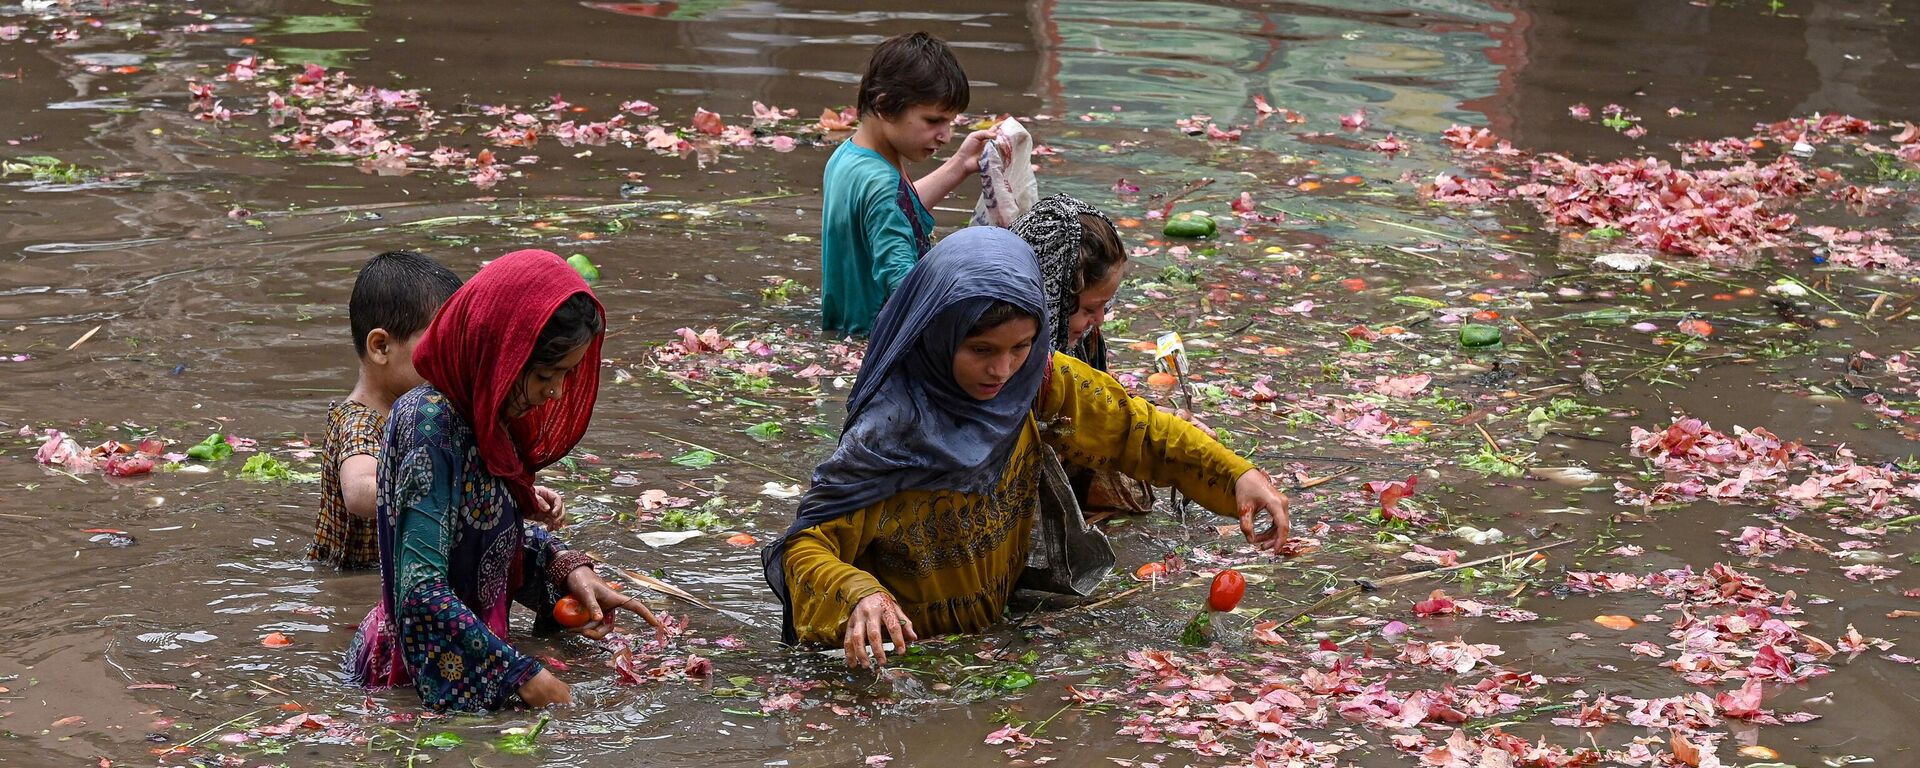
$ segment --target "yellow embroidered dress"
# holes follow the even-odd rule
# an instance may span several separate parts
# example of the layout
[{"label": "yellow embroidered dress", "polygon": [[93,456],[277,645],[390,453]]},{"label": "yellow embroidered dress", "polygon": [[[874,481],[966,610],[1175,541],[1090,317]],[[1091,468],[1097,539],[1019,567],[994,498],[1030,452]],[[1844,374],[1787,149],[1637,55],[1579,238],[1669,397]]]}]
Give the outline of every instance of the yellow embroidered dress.
[{"label": "yellow embroidered dress", "polygon": [[906,491],[850,515],[801,530],[792,537],[785,555],[786,580],[792,598],[794,627],[802,642],[837,644],[847,615],[859,600],[883,589],[893,596],[920,636],[981,631],[998,620],[1027,559],[1038,488],[1038,441],[1045,440],[1065,463],[1095,470],[1115,469],[1158,486],[1173,486],[1201,505],[1222,515],[1236,515],[1234,489],[1238,477],[1253,466],[1191,425],[1129,396],[1114,378],[1068,356],[1055,353],[1052,373],[1032,417],[1027,419],[997,488],[988,494]]}]

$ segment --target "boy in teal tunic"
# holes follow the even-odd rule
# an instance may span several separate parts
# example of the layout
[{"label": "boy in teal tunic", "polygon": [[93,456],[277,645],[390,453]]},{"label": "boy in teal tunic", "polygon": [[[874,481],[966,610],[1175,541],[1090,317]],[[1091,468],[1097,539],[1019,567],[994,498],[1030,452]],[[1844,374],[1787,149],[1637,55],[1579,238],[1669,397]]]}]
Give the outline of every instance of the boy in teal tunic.
[{"label": "boy in teal tunic", "polygon": [[917,181],[908,181],[904,164],[928,159],[951,139],[955,117],[969,105],[969,85],[949,46],[924,32],[892,37],[876,47],[861,81],[857,104],[861,122],[854,135],[835,149],[823,176],[822,259],[823,328],[832,333],[863,334],[869,330],[883,303],[931,244],[934,219],[929,211],[977,169],[989,130],[970,133],[957,152],[940,167]]}]

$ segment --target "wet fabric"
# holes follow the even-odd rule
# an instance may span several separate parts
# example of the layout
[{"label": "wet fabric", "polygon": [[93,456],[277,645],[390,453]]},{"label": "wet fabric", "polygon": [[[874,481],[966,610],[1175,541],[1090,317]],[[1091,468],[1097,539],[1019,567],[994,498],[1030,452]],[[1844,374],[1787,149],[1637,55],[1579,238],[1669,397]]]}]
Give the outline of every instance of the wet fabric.
[{"label": "wet fabric", "polygon": [[385,417],[371,407],[349,399],[333,404],[329,409],[321,462],[321,506],[316,522],[315,535],[307,554],[309,559],[326,563],[343,570],[367,569],[379,564],[379,554],[376,520],[356,518],[349,513],[344,500],[340,472],[342,464],[349,458],[359,455],[379,457]]},{"label": "wet fabric", "polygon": [[[552,629],[551,608],[565,592],[545,579],[547,565],[564,547],[541,528],[524,525],[507,484],[488,470],[474,433],[445,396],[427,384],[397,399],[390,417],[380,472],[379,535],[384,590],[381,601],[362,622],[347,655],[347,673],[355,683],[372,688],[415,686],[427,707],[437,711],[474,711],[496,709],[509,701],[542,666],[506,643],[510,607],[516,599],[536,613],[536,630]],[[520,572],[537,575],[529,584],[515,583]]]},{"label": "wet fabric", "polygon": [[[1186,422],[1128,394],[1116,380],[1062,353],[1052,356],[1053,373],[1038,406],[1020,427],[1016,448],[1006,462],[995,466],[996,484],[980,493],[949,490],[906,490],[854,513],[796,531],[785,554],[783,578],[792,598],[791,631],[799,642],[837,644],[846,616],[859,600],[883,589],[892,595],[921,637],[981,631],[998,620],[1027,560],[1039,481],[1038,464],[1043,443],[1057,451],[1064,462],[1099,470],[1117,470],[1159,485],[1174,485],[1202,506],[1224,515],[1237,515],[1234,489],[1239,476],[1253,466]],[[1043,432],[1040,423],[1057,425]]]},{"label": "wet fabric", "polygon": [[1033,140],[1029,132],[1016,119],[1008,118],[994,125],[994,136],[981,156],[980,165],[981,196],[970,222],[973,226],[1010,227],[1034,206],[1038,198],[1038,187],[1032,164]]},{"label": "wet fabric", "polygon": [[[997,485],[1046,373],[1047,329],[1042,321],[1039,344],[997,397],[981,402],[962,389],[952,376],[953,355],[981,314],[996,301],[1004,301],[1042,318],[1046,307],[1031,249],[1018,237],[999,227],[970,227],[948,236],[916,266],[881,312],[848,404],[848,417],[836,452],[818,467],[787,534],[855,512],[907,490],[985,493]],[[786,535],[763,549],[763,568],[771,590],[785,602],[786,581],[779,563]]]},{"label": "wet fabric", "polygon": [[842,142],[828,161],[822,180],[823,205],[821,227],[822,269],[822,327],[829,332],[858,335],[868,333],[883,305],[922,256],[931,250],[934,221],[906,176],[879,153],[849,141]]}]

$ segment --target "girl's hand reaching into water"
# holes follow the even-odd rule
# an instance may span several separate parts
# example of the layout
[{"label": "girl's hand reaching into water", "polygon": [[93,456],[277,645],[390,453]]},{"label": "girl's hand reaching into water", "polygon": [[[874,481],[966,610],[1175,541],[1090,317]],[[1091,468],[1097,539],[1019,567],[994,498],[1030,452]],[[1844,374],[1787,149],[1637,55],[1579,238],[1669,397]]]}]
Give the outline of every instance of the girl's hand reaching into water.
[{"label": "girl's hand reaching into water", "polygon": [[529,706],[537,709],[556,704],[571,704],[572,700],[569,686],[544,668],[533,677],[519,687],[518,692],[522,700]]},{"label": "girl's hand reaching into water", "polygon": [[552,531],[557,531],[565,525],[565,512],[564,501],[558,492],[543,486],[535,486],[533,490],[536,509],[525,518]]},{"label": "girl's hand reaching into water", "polygon": [[909,642],[918,640],[910,620],[903,614],[890,594],[881,591],[861,599],[850,612],[843,635],[847,663],[854,668],[885,665],[887,657],[884,646],[890,638],[896,655],[905,654]]},{"label": "girl's hand reaching into water", "polygon": [[[1279,554],[1287,539],[1290,522],[1288,497],[1274,486],[1264,471],[1254,469],[1241,474],[1236,483],[1236,497],[1241,530],[1249,542]],[[1265,510],[1271,519],[1272,525],[1265,533],[1257,533],[1256,518],[1261,510]]]},{"label": "girl's hand reaching into water", "polygon": [[568,592],[589,612],[591,619],[588,624],[573,630],[584,636],[594,640],[602,639],[616,627],[615,610],[623,608],[637,614],[663,633],[669,629],[639,599],[615,590],[597,575],[591,566],[581,566],[570,572],[567,579]]}]

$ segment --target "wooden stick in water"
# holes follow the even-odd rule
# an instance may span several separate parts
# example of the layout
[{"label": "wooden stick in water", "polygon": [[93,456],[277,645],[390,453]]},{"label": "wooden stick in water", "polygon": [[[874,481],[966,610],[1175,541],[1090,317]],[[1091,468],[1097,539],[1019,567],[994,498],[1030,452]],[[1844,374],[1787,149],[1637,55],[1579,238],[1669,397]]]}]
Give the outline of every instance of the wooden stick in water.
[{"label": "wooden stick in water", "polygon": [[627,580],[636,585],[686,603],[709,610],[718,611],[714,606],[678,587],[653,577],[613,565],[595,553],[587,552],[588,556],[609,568]]},{"label": "wooden stick in water", "polygon": [[1285,621],[1281,626],[1289,626],[1303,617],[1351,598],[1363,591],[1371,591],[1413,582],[1488,563],[1536,553],[1572,543],[1569,539],[1436,569],[1395,575],[1375,581],[1356,580],[1355,584],[1328,595]]}]

